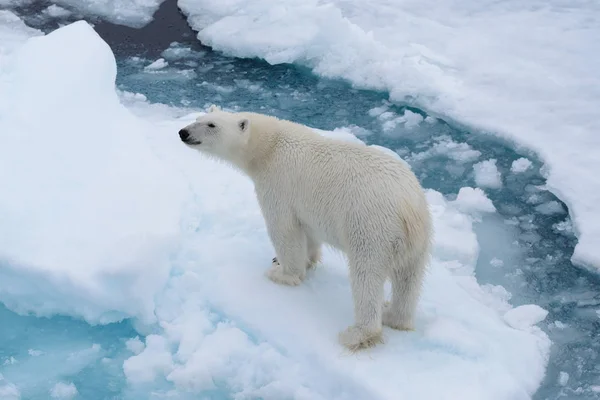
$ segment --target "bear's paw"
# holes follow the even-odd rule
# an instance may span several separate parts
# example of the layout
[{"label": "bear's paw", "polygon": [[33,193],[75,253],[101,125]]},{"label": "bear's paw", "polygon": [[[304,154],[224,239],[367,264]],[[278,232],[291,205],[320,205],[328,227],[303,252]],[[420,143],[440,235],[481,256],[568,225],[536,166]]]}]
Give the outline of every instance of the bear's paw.
[{"label": "bear's paw", "polygon": [[381,343],[383,343],[382,330],[371,330],[364,327],[351,326],[339,333],[338,339],[341,344],[348,349],[353,352],[360,350],[369,348]]},{"label": "bear's paw", "polygon": [[297,286],[301,284],[304,279],[304,276],[296,275],[287,273],[282,265],[274,257],[271,268],[266,272],[266,276],[272,281],[279,284],[290,286]]}]

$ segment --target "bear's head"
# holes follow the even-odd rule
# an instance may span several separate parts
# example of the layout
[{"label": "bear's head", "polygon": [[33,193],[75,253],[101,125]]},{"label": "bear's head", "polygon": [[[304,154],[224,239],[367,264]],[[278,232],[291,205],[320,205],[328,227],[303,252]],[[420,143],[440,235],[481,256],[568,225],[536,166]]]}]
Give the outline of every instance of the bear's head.
[{"label": "bear's head", "polygon": [[183,143],[192,148],[201,152],[238,165],[249,139],[250,129],[250,120],[233,113],[226,112],[214,105],[209,108],[208,113],[197,118],[196,121],[186,126],[179,131],[179,136]]}]

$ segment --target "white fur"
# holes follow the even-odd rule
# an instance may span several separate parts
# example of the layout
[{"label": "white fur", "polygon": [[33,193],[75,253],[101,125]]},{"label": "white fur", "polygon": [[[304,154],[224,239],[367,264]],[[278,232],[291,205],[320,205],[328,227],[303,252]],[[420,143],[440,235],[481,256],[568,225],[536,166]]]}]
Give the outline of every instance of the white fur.
[{"label": "white fur", "polygon": [[[382,324],[396,329],[411,330],[424,274],[428,261],[432,228],[428,206],[421,186],[411,170],[401,161],[379,150],[362,145],[323,137],[306,126],[256,113],[227,113],[214,106],[207,113],[183,129],[189,136],[187,143],[190,147],[230,163],[253,179],[256,193],[276,255],[267,276],[274,282],[287,285],[299,285],[305,278],[307,270],[320,260],[321,244],[327,244],[344,252],[349,260],[351,286],[354,303],[355,324],[339,334],[339,341],[348,348],[354,350],[371,346],[382,341]],[[384,282],[388,277],[392,283],[392,302],[384,305]]]}]

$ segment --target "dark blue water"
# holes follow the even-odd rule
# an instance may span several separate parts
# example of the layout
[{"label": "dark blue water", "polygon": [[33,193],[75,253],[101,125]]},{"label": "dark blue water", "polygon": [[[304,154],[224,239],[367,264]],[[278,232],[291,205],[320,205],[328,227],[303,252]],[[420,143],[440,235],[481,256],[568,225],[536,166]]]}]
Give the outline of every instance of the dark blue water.
[{"label": "dark blue water", "polygon": [[[512,295],[510,302],[514,305],[534,303],[548,310],[550,315],[540,325],[554,343],[546,377],[534,399],[598,399],[600,395],[591,389],[600,383],[600,277],[572,264],[570,260],[576,240],[572,232],[566,206],[550,193],[541,188],[545,182],[540,172],[541,164],[534,154],[514,147],[499,139],[447,123],[441,119],[423,121],[416,127],[408,128],[401,124],[390,131],[383,130],[384,122],[374,108],[382,107],[394,117],[409,111],[427,117],[427,111],[388,101],[386,93],[352,89],[346,82],[318,78],[305,69],[287,65],[272,66],[261,60],[240,60],[224,56],[199,44],[172,1],[166,1],[148,27],[137,30],[96,21],[96,29],[111,46],[118,59],[118,89],[144,94],[150,101],[180,107],[203,108],[212,103],[229,108],[267,113],[328,130],[340,127],[349,127],[368,143],[382,145],[398,152],[409,162],[425,187],[436,189],[451,198],[464,186],[475,186],[472,166],[474,162],[495,158],[503,179],[503,188],[485,191],[499,211],[475,225],[481,249],[476,272],[479,282],[504,286]],[[66,318],[41,319],[22,317],[0,308],[0,361],[15,354],[24,358],[28,349],[70,343],[99,343],[109,359],[123,359],[123,340],[136,335],[127,323],[95,328]],[[102,393],[103,399],[122,393],[124,382],[120,366],[99,359],[68,375],[82,393]],[[436,145],[450,141],[468,146],[480,153],[476,161],[459,162],[447,152],[435,152]],[[525,174],[510,173],[512,161],[525,156],[534,164]],[[48,30],[56,28],[56,21],[36,19],[34,7],[21,11],[31,16],[28,22]],[[144,67],[163,56],[169,64],[166,68],[145,72]],[[556,213],[545,213],[544,209],[551,201],[560,205]],[[40,396],[39,383],[31,382],[31,397]],[[11,375],[14,384],[19,381]]]}]

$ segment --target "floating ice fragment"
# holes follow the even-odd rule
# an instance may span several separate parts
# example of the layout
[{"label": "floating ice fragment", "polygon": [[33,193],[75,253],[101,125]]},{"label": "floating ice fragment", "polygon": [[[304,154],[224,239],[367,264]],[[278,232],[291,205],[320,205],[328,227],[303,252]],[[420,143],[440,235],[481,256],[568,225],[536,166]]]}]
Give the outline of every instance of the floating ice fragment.
[{"label": "floating ice fragment", "polygon": [[504,261],[495,257],[490,260],[490,265],[492,265],[494,267],[501,267],[504,265]]},{"label": "floating ice fragment", "polygon": [[553,200],[539,205],[535,207],[536,211],[542,214],[547,215],[557,214],[564,213],[565,211],[561,204],[557,201]]},{"label": "floating ice fragment", "polygon": [[168,62],[163,58],[159,58],[144,68],[144,70],[149,71],[157,70],[162,69],[168,66]]},{"label": "floating ice fragment", "polygon": [[4,360],[3,365],[12,365],[18,363],[18,361],[19,360],[15,359],[12,355]]},{"label": "floating ice fragment", "polygon": [[409,129],[418,126],[425,119],[420,114],[413,112],[409,110],[405,110],[404,115],[405,123],[405,127]]},{"label": "floating ice fragment", "polygon": [[559,385],[564,386],[568,383],[569,378],[569,374],[567,372],[561,371],[560,370],[558,381]]},{"label": "floating ice fragment", "polygon": [[6,382],[2,379],[0,379],[0,399],[5,400],[21,400],[21,394],[18,388],[13,384],[9,382]]},{"label": "floating ice fragment", "polygon": [[445,135],[436,138],[433,146],[429,149],[423,152],[415,153],[411,156],[411,160],[420,161],[436,156],[445,156],[461,164],[474,161],[481,155],[480,151],[472,149],[467,143],[454,142],[450,136]]},{"label": "floating ice fragment", "polygon": [[527,330],[538,323],[544,320],[548,314],[548,311],[537,305],[531,304],[519,306],[510,310],[504,314],[504,319],[507,323],[507,324],[516,329],[523,330]]},{"label": "floating ice fragment", "polygon": [[72,15],[71,11],[56,5],[57,4],[52,4],[42,11],[49,16],[56,18],[62,18]]},{"label": "floating ice fragment", "polygon": [[564,329],[568,326],[566,324],[558,320],[553,322],[555,323],[554,324],[556,328],[560,329]]},{"label": "floating ice fragment", "polygon": [[516,173],[520,173],[524,172],[531,167],[532,163],[531,161],[525,158],[520,158],[516,160],[511,164],[511,172]]},{"label": "floating ice fragment", "polygon": [[77,395],[78,391],[74,383],[70,383],[58,382],[50,391],[51,397],[57,399],[64,399],[66,400],[71,399]]},{"label": "floating ice fragment", "polygon": [[29,349],[28,352],[29,355],[33,357],[36,357],[41,355],[45,353],[44,352],[39,350]]},{"label": "floating ice fragment", "polygon": [[478,163],[473,166],[474,171],[475,175],[475,180],[476,184],[480,187],[485,187],[494,189],[498,189],[502,187],[501,174],[498,169],[496,165],[497,159],[490,159]]},{"label": "floating ice fragment", "polygon": [[136,337],[126,341],[126,348],[130,351],[137,355],[141,353],[144,350],[145,346],[143,342],[138,338],[140,337]]},{"label": "floating ice fragment", "polygon": [[460,189],[456,199],[452,202],[460,211],[468,213],[480,213],[478,212],[492,213],[496,211],[496,209],[490,199],[486,195],[483,190],[479,188],[464,187]]}]

